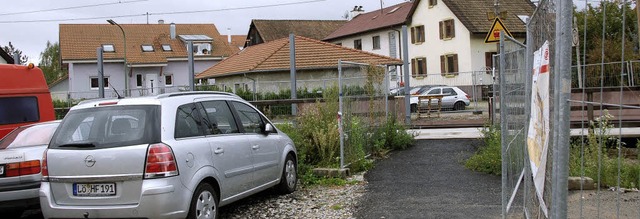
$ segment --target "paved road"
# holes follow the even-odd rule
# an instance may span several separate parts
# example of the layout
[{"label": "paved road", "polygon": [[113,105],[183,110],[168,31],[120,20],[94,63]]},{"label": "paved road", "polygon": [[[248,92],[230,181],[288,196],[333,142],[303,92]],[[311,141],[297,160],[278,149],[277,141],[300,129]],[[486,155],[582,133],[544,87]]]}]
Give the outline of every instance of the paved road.
[{"label": "paved road", "polygon": [[501,204],[501,184],[500,177],[478,173],[465,169],[462,162],[468,158],[483,141],[473,139],[450,139],[446,140],[418,140],[415,146],[404,151],[393,152],[388,159],[384,159],[375,164],[375,168],[364,175],[368,182],[367,191],[356,213],[357,218],[500,218]]}]

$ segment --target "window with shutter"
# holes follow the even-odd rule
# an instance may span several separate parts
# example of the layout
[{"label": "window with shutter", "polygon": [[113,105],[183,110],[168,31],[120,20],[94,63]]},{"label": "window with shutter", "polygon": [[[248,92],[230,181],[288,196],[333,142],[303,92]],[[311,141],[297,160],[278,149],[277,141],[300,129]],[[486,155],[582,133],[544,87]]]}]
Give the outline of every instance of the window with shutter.
[{"label": "window with shutter", "polygon": [[415,27],[411,27],[411,43],[414,44],[415,44],[416,40],[415,37],[416,39],[415,31]]},{"label": "window with shutter", "polygon": [[417,72],[416,65],[416,59],[411,59],[411,64],[412,76],[415,77]]},{"label": "window with shutter", "polygon": [[447,54],[449,55],[444,55],[440,56],[441,64],[441,75],[446,76],[454,75],[458,75],[458,70],[459,72],[458,65],[458,55],[456,54]]},{"label": "window with shutter", "polygon": [[446,64],[445,59],[447,58],[443,55],[441,56],[440,57],[440,61],[441,71],[441,75],[445,75],[446,73]]},{"label": "window with shutter", "polygon": [[440,35],[440,39],[450,39],[455,37],[455,23],[453,19],[447,19],[449,20],[440,21],[439,23]]},{"label": "window with shutter", "polygon": [[425,42],[425,30],[423,25],[419,25],[421,26],[416,26],[411,28],[411,40],[412,44],[416,44]]},{"label": "window with shutter", "polygon": [[418,74],[418,76],[426,76],[426,58],[419,58],[417,59],[418,63],[418,65],[417,63],[419,69]]},{"label": "window with shutter", "polygon": [[[485,52],[485,63],[486,69],[492,69],[494,67],[493,62],[493,55],[497,54],[497,52]],[[487,73],[490,73],[490,71],[487,71]]]},{"label": "window with shutter", "polygon": [[415,77],[422,77],[427,76],[427,67],[426,58],[422,57],[420,58],[415,58],[411,60],[412,62],[411,61],[412,76]]},{"label": "window with shutter", "polygon": [[417,42],[421,42],[419,43],[425,42],[425,31],[424,26],[420,25],[422,26],[418,26],[416,30],[417,33],[416,33],[418,37],[417,38]]}]

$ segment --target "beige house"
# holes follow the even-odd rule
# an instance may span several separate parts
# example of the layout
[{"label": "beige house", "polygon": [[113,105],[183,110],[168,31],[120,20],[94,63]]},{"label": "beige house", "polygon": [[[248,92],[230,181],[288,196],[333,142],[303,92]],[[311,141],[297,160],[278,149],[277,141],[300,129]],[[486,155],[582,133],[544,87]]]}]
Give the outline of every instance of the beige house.
[{"label": "beige house", "polygon": [[[411,79],[410,83],[412,86],[438,84],[455,85],[467,90],[473,83],[473,73],[492,68],[492,55],[498,53],[496,43],[485,43],[485,38],[493,23],[494,15],[494,0],[479,0],[471,2],[467,0],[415,0],[409,16],[410,41],[408,51],[411,64]],[[527,0],[500,1],[498,9],[501,19],[506,27],[518,41],[524,42],[526,31],[524,19],[533,13],[536,6]],[[476,82],[491,83],[491,74],[483,73],[475,76],[484,79]]]},{"label": "beige house", "polygon": [[[197,75],[196,79],[208,79],[210,84],[226,90],[230,89],[234,92],[241,88],[252,91],[254,82],[256,92],[278,92],[282,90],[290,89],[290,50],[289,37],[276,40],[248,47]],[[300,36],[295,36],[296,60],[296,73],[297,87],[304,87],[310,90],[317,88],[323,88],[337,83],[338,73],[338,60],[359,63],[372,63],[389,66],[402,64],[401,60],[359,50],[342,47],[334,44]],[[358,65],[343,65],[344,86],[363,84],[363,69]]]}]

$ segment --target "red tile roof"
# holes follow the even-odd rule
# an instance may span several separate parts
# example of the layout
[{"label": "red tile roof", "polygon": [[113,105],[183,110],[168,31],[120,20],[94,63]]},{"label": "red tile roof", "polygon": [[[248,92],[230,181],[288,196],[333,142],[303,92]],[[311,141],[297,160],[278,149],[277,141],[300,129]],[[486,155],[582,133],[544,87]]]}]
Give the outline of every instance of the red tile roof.
[{"label": "red tile roof", "polygon": [[[176,39],[170,39],[169,24],[121,24],[126,36],[126,41],[127,49],[126,53],[127,62],[136,64],[145,63],[166,63],[168,58],[186,58],[187,54],[186,47],[183,41],[178,38],[179,35],[206,35],[213,39],[212,51],[210,57],[230,56],[235,51],[228,45],[226,36],[221,36],[216,28],[214,24],[176,24]],[[122,59],[124,53],[123,36],[121,31],[117,26],[108,24],[59,24],[60,51],[62,60],[96,60],[96,49],[104,44],[113,44],[115,48],[115,52],[104,52],[104,60],[115,59]],[[154,52],[144,52],[140,49],[142,44],[152,45],[154,48]],[[171,45],[172,51],[162,51],[162,44],[167,44]]]},{"label": "red tile roof", "polygon": [[234,53],[240,51],[240,47],[242,47],[244,46],[247,35],[232,35],[231,38],[231,46]]},{"label": "red tile roof", "polygon": [[407,20],[413,4],[413,1],[402,3],[378,10],[358,15],[338,29],[323,39],[326,40],[331,40],[356,34],[395,26],[404,24]]},{"label": "red tile roof", "polygon": [[[197,78],[205,78],[255,72],[286,71],[290,68],[289,53],[289,38],[283,38],[278,40],[273,41],[248,47],[241,51],[215,65],[195,77]],[[362,63],[370,63],[396,65],[402,64],[401,60],[387,57],[376,54],[339,46],[337,45],[299,36],[295,36],[296,54],[296,65],[297,69],[313,69],[336,68],[339,60]]]}]

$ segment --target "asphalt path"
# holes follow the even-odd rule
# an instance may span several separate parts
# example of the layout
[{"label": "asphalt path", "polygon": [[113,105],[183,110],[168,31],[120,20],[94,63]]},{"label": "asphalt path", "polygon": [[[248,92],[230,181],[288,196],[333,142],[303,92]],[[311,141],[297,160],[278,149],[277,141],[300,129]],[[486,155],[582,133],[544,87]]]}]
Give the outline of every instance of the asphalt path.
[{"label": "asphalt path", "polygon": [[418,140],[414,146],[406,150],[392,152],[388,158],[378,161],[373,169],[364,174],[368,184],[362,201],[359,205],[356,214],[356,218],[500,218],[501,206],[501,180],[499,176],[483,174],[466,169],[463,162],[474,153],[483,142],[475,139],[449,139],[445,140]]}]

